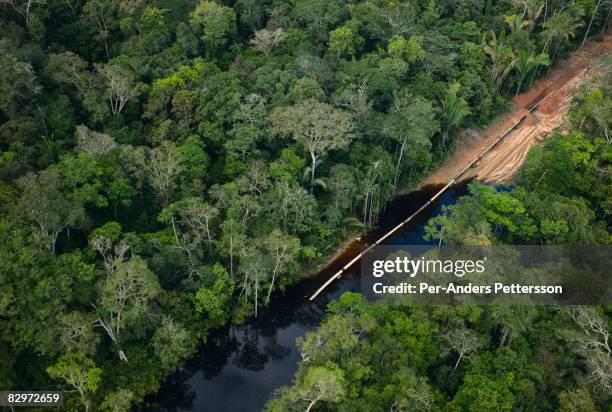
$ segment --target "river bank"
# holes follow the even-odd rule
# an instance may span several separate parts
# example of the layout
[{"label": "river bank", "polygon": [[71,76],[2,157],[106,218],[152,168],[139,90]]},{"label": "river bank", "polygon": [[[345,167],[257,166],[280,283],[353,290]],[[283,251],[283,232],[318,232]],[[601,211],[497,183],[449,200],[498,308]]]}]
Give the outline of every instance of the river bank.
[{"label": "river bank", "polygon": [[[327,304],[345,291],[360,291],[360,270],[357,264],[341,278],[335,282],[313,303],[306,300],[322,282],[321,276],[310,276],[274,296],[270,307],[262,311],[258,319],[249,319],[245,324],[238,326],[227,326],[213,332],[196,357],[189,361],[185,368],[168,379],[157,394],[147,399],[146,410],[251,411],[261,409],[274,389],[291,382],[301,356],[295,342],[296,338],[315,328],[324,317]],[[439,188],[447,172],[451,177],[474,158],[467,158],[466,163],[456,163],[455,152],[447,162],[435,171],[419,185],[418,189],[399,193],[389,204],[376,229],[348,240],[317,273],[321,275],[333,272],[344,264],[366,245],[390,227],[394,226],[426,201]],[[425,223],[431,217],[439,213],[443,206],[454,203],[467,190],[464,182],[454,187],[407,226],[387,241],[391,244],[423,244],[422,236]],[[504,130],[504,119],[511,119],[523,109],[514,108],[489,127]],[[491,142],[480,136],[473,146],[476,155]],[[488,155],[473,172],[490,162]],[[533,126],[532,118],[521,129]],[[480,179],[486,179],[482,173],[475,175]],[[498,136],[491,131],[492,141]],[[564,93],[570,93],[571,89],[567,88]],[[520,168],[521,161],[513,172]],[[571,83],[569,79],[562,84]]]},{"label": "river bank", "polygon": [[[580,49],[573,52],[569,58],[556,63],[546,75],[539,79],[526,91],[516,96],[507,111],[496,118],[486,127],[480,130],[468,129],[462,131],[450,156],[415,187],[402,188],[397,191],[396,197],[410,194],[416,190],[421,190],[445,185],[519,119],[526,116],[522,123],[463,175],[462,180],[477,180],[492,184],[509,184],[520,169],[530,149],[540,143],[556,129],[561,127],[570,109],[573,92],[593,73],[597,59],[601,55],[612,52],[612,29],[591,39]],[[309,277],[317,277],[324,274],[333,274],[368,245],[363,232],[344,241]],[[537,111],[530,114],[529,110],[535,103],[539,103]]]},{"label": "river bank", "polygon": [[[350,291],[361,292],[361,280],[360,265],[354,265],[342,278],[332,284],[313,302],[307,300],[322,282],[322,277],[307,277],[283,291],[274,294],[270,306],[262,309],[258,318],[250,318],[242,325],[227,325],[212,332],[207,341],[183,369],[170,376],[155,395],[149,396],[143,409],[147,411],[213,411],[250,412],[262,409],[274,390],[283,385],[290,384],[301,359],[301,355],[296,345],[296,339],[315,329],[325,316],[327,305],[344,293]],[[422,213],[408,226],[388,240],[387,244],[428,244],[422,238],[426,222],[441,211],[443,206],[453,204],[466,193],[467,186],[464,182],[447,192],[434,204]],[[433,186],[426,190],[414,191],[406,195],[399,196],[390,202],[380,220],[379,227],[362,238],[364,242],[379,236],[379,231],[394,226],[404,217],[406,212],[419,207],[439,187]],[[342,259],[336,259],[333,265],[342,265]]]}]

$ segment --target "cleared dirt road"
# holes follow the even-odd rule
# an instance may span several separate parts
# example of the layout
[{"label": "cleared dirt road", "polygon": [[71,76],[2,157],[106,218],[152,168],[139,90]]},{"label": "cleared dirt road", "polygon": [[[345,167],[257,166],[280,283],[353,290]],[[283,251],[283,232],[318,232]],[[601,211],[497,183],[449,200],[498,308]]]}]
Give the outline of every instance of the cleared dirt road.
[{"label": "cleared dirt road", "polygon": [[[580,85],[593,69],[599,57],[612,51],[612,28],[605,33],[588,41],[583,48],[575,52],[567,59],[556,64],[546,76],[538,81],[526,92],[516,97],[510,109],[486,128],[478,131],[472,130],[464,131],[452,155],[420,184],[419,188],[430,185],[447,187],[449,182],[522,117],[527,116],[523,122],[476,163],[473,167],[463,174],[460,180],[472,178],[491,183],[509,183],[522,165],[530,148],[542,141],[555,129],[561,126],[570,108],[573,90]],[[336,252],[316,273],[337,272],[310,298],[312,299],[335,279],[339,278],[349,265],[357,261],[359,253],[372,245],[361,236],[352,239],[340,247]],[[539,109],[532,114],[528,111],[536,102]]]},{"label": "cleared dirt road", "polygon": [[[588,76],[600,56],[612,52],[612,29],[591,40],[581,49],[573,53],[569,58],[554,65],[549,74],[539,80],[526,92],[517,96],[508,112],[493,122],[483,130],[465,130],[459,139],[455,150],[449,159],[422,182],[421,185],[447,183],[461,170],[518,119],[524,115],[528,116],[523,123],[477,163],[463,178],[473,178],[490,183],[509,183],[521,167],[530,148],[542,141],[555,129],[562,126],[571,105],[572,93]],[[539,100],[539,109],[530,115],[526,110]]]}]

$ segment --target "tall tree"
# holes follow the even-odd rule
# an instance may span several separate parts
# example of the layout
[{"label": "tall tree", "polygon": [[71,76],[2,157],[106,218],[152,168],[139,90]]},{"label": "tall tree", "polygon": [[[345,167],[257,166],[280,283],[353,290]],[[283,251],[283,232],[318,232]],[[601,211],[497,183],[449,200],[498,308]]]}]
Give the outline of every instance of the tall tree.
[{"label": "tall tree", "polygon": [[99,341],[99,335],[93,331],[92,320],[90,316],[77,311],[74,311],[63,315],[59,319],[59,345],[64,352],[69,353],[74,353],[83,354],[87,356],[91,356],[95,354],[97,345]]},{"label": "tall tree", "polygon": [[293,388],[281,390],[278,397],[272,400],[266,405],[266,409],[271,412],[279,412],[288,410],[292,410],[297,407],[309,412],[319,403],[324,402],[333,403],[337,403],[344,397],[347,390],[346,383],[342,370],[335,364],[329,363],[324,366],[313,366],[308,368],[299,383]]},{"label": "tall tree", "polygon": [[596,388],[604,393],[610,393],[612,390],[612,346],[610,328],[607,321],[599,314],[595,308],[584,306],[576,306],[574,307],[569,307],[566,311],[577,327],[578,331],[574,330],[561,330],[562,334],[567,340],[571,342],[575,351],[580,355],[585,358],[590,380],[591,380]]},{"label": "tall tree", "polygon": [[135,397],[134,393],[127,389],[119,389],[116,391],[111,393],[105,397],[101,405],[103,409],[104,408],[113,412],[126,412],[130,411],[132,403]]},{"label": "tall tree", "polygon": [[550,61],[546,53],[542,53],[538,55],[532,55],[528,50],[520,49],[516,56],[516,63],[514,67],[518,73],[518,81],[515,96],[519,94],[524,81],[527,77],[536,70],[536,68],[542,65],[546,66],[550,64]]},{"label": "tall tree", "polygon": [[527,16],[529,30],[530,32],[534,30],[536,26],[536,21],[540,16],[543,10],[545,5],[542,0],[522,0],[524,7],[524,11],[523,16]]},{"label": "tall tree", "polygon": [[338,401],[344,396],[345,388],[345,383],[344,378],[340,369],[332,367],[314,367],[308,369],[304,377],[302,385],[299,391],[300,397],[308,402],[306,412],[309,412],[317,403],[321,401],[333,403]]},{"label": "tall tree", "polygon": [[264,239],[264,246],[271,259],[271,265],[272,271],[270,284],[264,304],[269,305],[271,294],[274,288],[277,277],[286,273],[297,264],[296,258],[299,251],[300,243],[299,238],[288,236],[284,234],[279,230],[274,230]]},{"label": "tall tree", "polygon": [[86,23],[91,24],[98,30],[97,39],[103,43],[107,59],[110,59],[110,51],[108,41],[112,31],[117,27],[118,23],[116,15],[118,8],[118,3],[114,0],[88,0],[82,8],[82,17]]},{"label": "tall tree", "polygon": [[326,184],[327,190],[333,194],[334,202],[334,206],[342,210],[352,209],[353,202],[356,191],[356,184],[354,171],[350,166],[343,164],[337,164],[331,168],[329,177]]},{"label": "tall tree", "polygon": [[256,31],[254,38],[250,40],[251,47],[255,50],[263,53],[267,56],[275,49],[280,46],[284,39],[285,35],[283,28],[281,26],[275,30],[271,31],[272,30],[263,29]]},{"label": "tall tree", "polygon": [[102,156],[108,153],[116,147],[116,143],[112,137],[106,134],[94,131],[83,125],[76,126],[75,138],[77,147],[76,146],[77,151],[89,154],[92,158],[97,160]]},{"label": "tall tree", "polygon": [[163,316],[161,325],[156,331],[152,339],[152,344],[156,354],[160,360],[163,367],[168,370],[175,370],[181,361],[192,355],[195,348],[195,342],[189,331],[179,322],[175,322],[170,316]]},{"label": "tall tree", "polygon": [[22,192],[17,202],[15,212],[22,220],[35,224],[38,229],[38,240],[53,252],[55,252],[58,237],[61,232],[70,227],[74,227],[85,219],[85,212],[82,204],[71,196],[66,194],[61,190],[60,177],[58,171],[46,169],[38,174],[30,173],[19,179],[18,184]]},{"label": "tall tree", "polygon": [[529,21],[523,20],[522,16],[518,14],[512,14],[514,15],[509,15],[504,17],[505,22],[508,24],[512,33],[518,32],[524,28],[525,27],[529,25]]},{"label": "tall tree", "polygon": [[91,397],[96,391],[101,382],[102,374],[102,370],[96,366],[93,360],[85,358],[82,354],[75,353],[61,356],[55,364],[47,368],[48,375],[55,379],[61,379],[70,387],[78,393],[80,397],[86,412],[88,412],[91,406]]},{"label": "tall tree", "polygon": [[453,83],[449,88],[447,93],[442,102],[443,111],[444,127],[442,133],[444,143],[446,143],[448,139],[452,137],[452,134],[455,129],[460,126],[465,117],[472,113],[464,98],[458,95],[460,84],[458,83]]},{"label": "tall tree", "polygon": [[492,38],[487,45],[484,46],[484,50],[490,58],[492,62],[491,75],[491,80],[494,85],[495,94],[499,92],[504,80],[510,72],[516,62],[516,58],[510,47],[505,44],[503,38],[498,39],[494,32],[492,34]]},{"label": "tall tree", "polygon": [[118,355],[121,360],[127,362],[128,358],[121,347],[123,333],[128,326],[135,326],[147,313],[150,301],[160,293],[160,288],[157,277],[151,271],[141,257],[135,256],[124,262],[118,262],[117,269],[106,278],[100,286],[98,302],[94,307],[99,316],[95,324],[103,328],[113,343],[117,345]]},{"label": "tall tree", "polygon": [[0,111],[4,112],[5,116],[15,116],[17,113],[27,111],[27,108],[32,106],[33,101],[41,90],[41,88],[37,81],[36,74],[31,63],[23,61],[16,56],[7,48],[0,44],[0,52],[4,55],[0,62]]},{"label": "tall tree", "polygon": [[19,14],[24,18],[26,25],[30,24],[30,17],[32,9],[38,5],[46,5],[47,0],[4,0],[0,2],[0,4],[4,3],[8,4]]},{"label": "tall tree", "polygon": [[200,33],[201,39],[205,47],[206,55],[213,56],[217,50],[222,49],[236,33],[236,16],[233,9],[220,5],[213,1],[206,0],[202,0],[190,15],[190,24],[195,31]]},{"label": "tall tree", "polygon": [[443,347],[443,351],[448,353],[453,352],[457,354],[457,359],[454,365],[454,369],[456,370],[461,360],[469,357],[474,352],[475,352],[484,345],[483,340],[478,336],[476,332],[472,331],[465,327],[460,327],[449,331],[442,335]]},{"label": "tall tree", "polygon": [[[599,10],[599,7],[607,0],[597,0],[597,1],[589,19],[589,23],[585,32],[585,34],[583,40],[581,44],[581,47],[583,47],[590,32],[591,27],[596,15]],[[608,6],[612,9],[611,5]],[[607,20],[606,18],[606,22],[607,24]]]},{"label": "tall tree", "polygon": [[407,145],[410,145],[413,153],[423,150],[427,150],[431,147],[431,143],[430,139],[434,132],[438,130],[438,124],[435,118],[435,113],[432,104],[421,96],[410,99],[397,99],[393,108],[386,119],[384,131],[386,135],[397,141],[399,145],[394,185],[398,183],[403,156]]},{"label": "tall tree", "polygon": [[296,105],[274,109],[270,116],[271,128],[274,133],[284,135],[289,135],[307,150],[311,158],[310,176],[311,186],[315,179],[317,160],[325,155],[331,150],[348,147],[354,136],[354,127],[350,115],[343,111],[332,107],[331,105],[313,100],[308,100]]},{"label": "tall tree", "polygon": [[[553,42],[555,43],[551,61],[555,61],[560,44],[559,43],[560,40],[567,42],[574,37],[578,28],[582,26],[582,24],[574,14],[560,11],[556,13],[542,25],[544,29],[543,33],[546,38],[547,39],[543,48],[542,53],[547,52],[548,49]],[[530,85],[539,71],[537,67],[532,75]],[[552,66],[548,66],[550,71]]]},{"label": "tall tree", "polygon": [[112,113],[116,115],[120,113],[128,102],[139,96],[139,89],[132,71],[126,65],[116,62],[111,62],[104,65],[97,65],[96,69],[105,79],[108,96]]},{"label": "tall tree", "polygon": [[214,222],[219,214],[219,210],[209,204],[204,202],[199,198],[187,198],[172,204],[160,213],[160,219],[171,226],[174,234],[174,239],[176,243],[176,247],[184,251],[188,258],[191,274],[197,273],[197,267],[202,263],[197,257],[202,246],[207,242],[209,255],[212,256]]},{"label": "tall tree", "polygon": [[265,264],[265,260],[260,249],[254,246],[246,245],[241,251],[239,271],[242,275],[242,286],[241,295],[244,295],[246,303],[250,297],[253,303],[254,311],[254,317],[258,316],[259,301],[261,296],[260,293],[264,279],[267,273],[267,269]]},{"label": "tall tree", "polygon": [[244,225],[241,225],[236,219],[230,218],[223,222],[220,226],[222,232],[219,244],[221,255],[229,257],[230,271],[230,275],[233,280],[234,277],[236,257],[240,251],[246,244],[246,238]]},{"label": "tall tree", "polygon": [[162,206],[167,206],[173,191],[176,186],[176,177],[180,170],[181,166],[179,154],[175,144],[164,140],[160,146],[151,150],[149,160],[145,167],[149,173],[148,176],[149,183],[158,194],[162,201]]}]

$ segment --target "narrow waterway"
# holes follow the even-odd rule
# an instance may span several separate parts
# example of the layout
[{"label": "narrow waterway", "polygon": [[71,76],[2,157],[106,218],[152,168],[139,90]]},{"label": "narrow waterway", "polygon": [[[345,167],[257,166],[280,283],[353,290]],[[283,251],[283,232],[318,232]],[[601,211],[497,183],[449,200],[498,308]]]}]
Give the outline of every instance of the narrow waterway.
[{"label": "narrow waterway", "polygon": [[[335,282],[320,295],[315,302],[309,302],[308,297],[332,274],[358,253],[371,241],[410,215],[429,199],[442,186],[427,186],[417,191],[398,197],[389,204],[379,222],[379,227],[369,233],[359,242],[355,242],[333,261],[320,275],[306,279],[288,288],[285,292],[274,297],[268,309],[260,311],[260,316],[237,327],[227,327],[214,331],[195,357],[188,362],[184,369],[168,378],[156,395],[148,398],[146,410],[154,411],[245,412],[260,411],[274,390],[283,385],[290,384],[300,358],[295,343],[296,338],[317,327],[324,315],[326,305],[346,291],[360,291],[360,265],[356,264],[342,278]],[[388,240],[385,244],[425,244],[422,238],[426,221],[440,212],[443,205],[455,203],[458,198],[467,192],[467,184],[463,183],[446,192],[437,202],[423,212],[409,225]]]}]

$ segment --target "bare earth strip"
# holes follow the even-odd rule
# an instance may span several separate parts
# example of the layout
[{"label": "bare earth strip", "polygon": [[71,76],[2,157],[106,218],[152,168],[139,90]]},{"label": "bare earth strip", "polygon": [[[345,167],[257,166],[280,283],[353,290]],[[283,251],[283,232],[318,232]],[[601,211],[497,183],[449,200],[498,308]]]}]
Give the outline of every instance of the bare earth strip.
[{"label": "bare earth strip", "polygon": [[556,64],[548,75],[539,80],[526,92],[516,97],[510,109],[485,129],[464,131],[452,156],[440,167],[425,179],[420,186],[447,183],[462,169],[518,119],[527,112],[527,109],[540,100],[539,109],[527,118],[521,125],[477,163],[474,168],[465,174],[463,178],[473,178],[490,183],[508,183],[520,168],[524,161],[530,148],[542,141],[555,129],[561,126],[570,108],[573,90],[580,85],[592,69],[598,57],[612,51],[612,30],[607,32],[590,41],[581,49],[573,53],[568,59]]},{"label": "bare earth strip", "polygon": [[[472,178],[491,183],[508,183],[520,169],[530,148],[542,141],[555,129],[561,126],[570,108],[572,92],[588,76],[599,56],[612,52],[612,28],[608,31],[588,41],[583,48],[575,52],[567,59],[556,64],[546,76],[539,80],[526,92],[516,97],[507,112],[495,120],[487,127],[481,130],[468,130],[463,132],[452,155],[438,168],[422,181],[418,188],[428,185],[445,185],[451,180],[486,148],[496,140],[512,125],[524,115],[528,115],[524,122],[485,156],[470,170],[464,174],[463,178]],[[349,240],[339,247],[333,255],[314,273],[319,274],[335,271],[355,256],[367,245],[361,236]],[[539,101],[539,110],[530,115],[527,109]],[[400,190],[398,194],[410,192],[411,190]]]}]

